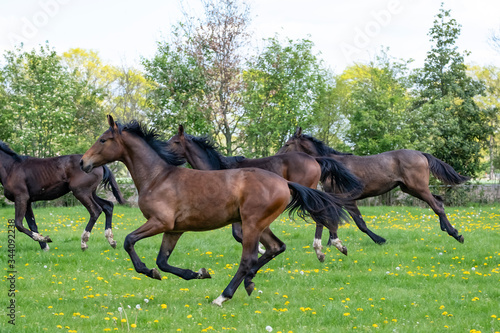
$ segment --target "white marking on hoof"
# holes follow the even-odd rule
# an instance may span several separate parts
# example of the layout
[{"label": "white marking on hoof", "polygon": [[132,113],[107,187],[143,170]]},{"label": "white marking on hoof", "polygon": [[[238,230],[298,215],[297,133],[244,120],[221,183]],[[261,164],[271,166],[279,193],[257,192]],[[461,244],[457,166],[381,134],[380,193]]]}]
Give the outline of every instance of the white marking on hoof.
[{"label": "white marking on hoof", "polygon": [[221,295],[219,297],[212,302],[212,304],[222,307],[222,304],[229,299]]},{"label": "white marking on hoof", "polygon": [[261,254],[263,254],[267,251],[261,246],[263,245],[259,243],[259,253]]},{"label": "white marking on hoof", "polygon": [[47,244],[45,248],[42,249],[47,252],[51,249],[50,248],[49,245]]},{"label": "white marking on hoof", "polygon": [[322,249],[322,243],[321,239],[315,238],[313,242],[313,248],[317,250],[317,251]]},{"label": "white marking on hoof", "polygon": [[113,236],[112,230],[113,229],[109,228],[105,230],[105,236],[108,241],[109,244],[114,248],[116,248],[117,242],[113,239],[114,235]]},{"label": "white marking on hoof", "polygon": [[325,254],[321,252],[322,248],[321,239],[315,238],[313,242],[313,247],[315,250],[317,257],[320,262],[324,262],[325,258]]},{"label": "white marking on hoof", "polygon": [[35,241],[44,242],[46,240],[45,237],[41,236],[39,233],[33,232],[33,236],[32,237]]},{"label": "white marking on hoof", "polygon": [[81,248],[82,250],[86,250],[88,247],[87,243],[89,239],[90,233],[91,232],[85,231],[82,233],[81,240]]},{"label": "white marking on hoof", "polygon": [[335,247],[340,251],[344,253],[345,249],[345,248],[342,244],[340,239],[338,238],[337,238],[332,241],[332,242]]}]

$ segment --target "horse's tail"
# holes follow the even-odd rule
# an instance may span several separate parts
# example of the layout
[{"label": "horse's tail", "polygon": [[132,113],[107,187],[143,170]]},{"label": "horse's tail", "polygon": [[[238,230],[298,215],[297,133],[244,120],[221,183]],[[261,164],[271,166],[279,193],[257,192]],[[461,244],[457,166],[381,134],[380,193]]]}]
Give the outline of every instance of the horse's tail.
[{"label": "horse's tail", "polygon": [[343,200],[327,193],[323,192],[292,182],[288,182],[288,186],[291,191],[292,198],[286,208],[289,212],[291,214],[296,211],[298,216],[304,219],[309,216],[316,222],[321,224],[328,228],[342,224],[343,219],[347,221],[347,215],[342,208],[344,204]]},{"label": "horse's tail", "polygon": [[465,182],[470,179],[470,177],[464,176],[459,174],[448,164],[444,162],[430,154],[426,153],[422,153],[427,159],[429,164],[429,168],[433,175],[441,181],[449,185],[457,185]]},{"label": "horse's tail", "polygon": [[358,178],[354,175],[340,162],[332,158],[326,157],[315,157],[316,161],[321,167],[321,176],[320,180],[323,184],[329,179],[332,190],[336,185],[340,192],[348,192],[354,195],[358,194],[363,190],[363,185]]},{"label": "horse's tail", "polygon": [[103,177],[102,182],[105,188],[112,191],[113,194],[117,200],[120,204],[124,204],[126,202],[122,195],[114,176],[110,169],[105,165],[103,167],[104,174],[103,172]]}]

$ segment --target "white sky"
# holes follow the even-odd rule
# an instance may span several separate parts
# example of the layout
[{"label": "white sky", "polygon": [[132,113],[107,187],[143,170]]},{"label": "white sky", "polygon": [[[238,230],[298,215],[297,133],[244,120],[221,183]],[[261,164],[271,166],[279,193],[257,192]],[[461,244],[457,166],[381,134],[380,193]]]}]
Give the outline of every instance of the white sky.
[{"label": "white sky", "polygon": [[[413,57],[416,66],[421,66],[430,47],[428,32],[440,7],[441,1],[428,0],[248,0],[251,6],[253,19],[251,27],[257,45],[262,38],[272,37],[277,32],[281,37],[298,38],[310,38],[323,59],[337,74],[353,62],[368,61],[382,47],[390,47],[389,55],[407,60]],[[145,0],[141,1],[123,0],[0,0],[0,54],[12,49],[15,42],[24,41],[25,49],[29,50],[47,42],[59,52],[78,47],[97,51],[103,61],[117,65],[123,64],[138,65],[141,56],[149,58],[154,55],[157,41],[168,34],[171,26],[182,18],[179,0]],[[445,9],[452,9],[451,14],[462,26],[462,34],[458,41],[459,49],[472,52],[465,62],[483,65],[500,65],[500,54],[492,49],[487,42],[489,34],[492,30],[500,31],[500,0],[449,0],[445,2]],[[199,0],[183,0],[190,8],[199,9]]]}]

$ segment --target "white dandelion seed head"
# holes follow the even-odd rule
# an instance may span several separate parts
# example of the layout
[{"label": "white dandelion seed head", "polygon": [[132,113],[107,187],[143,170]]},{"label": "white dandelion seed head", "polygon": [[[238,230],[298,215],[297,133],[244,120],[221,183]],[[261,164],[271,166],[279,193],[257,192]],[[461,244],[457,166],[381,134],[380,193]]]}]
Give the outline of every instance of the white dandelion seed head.
[{"label": "white dandelion seed head", "polygon": [[264,292],[261,290],[259,290],[258,293],[261,294]]},{"label": "white dandelion seed head", "polygon": [[386,271],[386,274],[390,274],[390,271]]},{"label": "white dandelion seed head", "polygon": [[47,268],[47,265],[44,265],[44,268]]},{"label": "white dandelion seed head", "polygon": [[149,302],[149,299],[144,299],[144,302],[147,303]]},{"label": "white dandelion seed head", "polygon": [[270,326],[266,326],[266,330],[269,332],[272,332],[273,328]]},{"label": "white dandelion seed head", "polygon": [[396,267],[396,270],[400,270],[400,267]]},{"label": "white dandelion seed head", "polygon": [[472,267],[471,270],[474,271],[475,271],[475,267]]},{"label": "white dandelion seed head", "polygon": [[138,303],[136,306],[136,310],[137,308],[138,310],[142,308],[141,307]]},{"label": "white dandelion seed head", "polygon": [[118,307],[118,311],[121,313],[123,310],[123,308],[122,307]]}]

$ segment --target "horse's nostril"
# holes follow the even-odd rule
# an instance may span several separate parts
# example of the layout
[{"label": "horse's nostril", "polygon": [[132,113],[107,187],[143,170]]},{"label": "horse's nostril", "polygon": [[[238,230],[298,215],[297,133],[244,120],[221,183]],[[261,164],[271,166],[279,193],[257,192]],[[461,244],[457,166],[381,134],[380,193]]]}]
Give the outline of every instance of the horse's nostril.
[{"label": "horse's nostril", "polygon": [[83,160],[81,159],[79,163],[81,168],[82,166],[83,168]]}]

